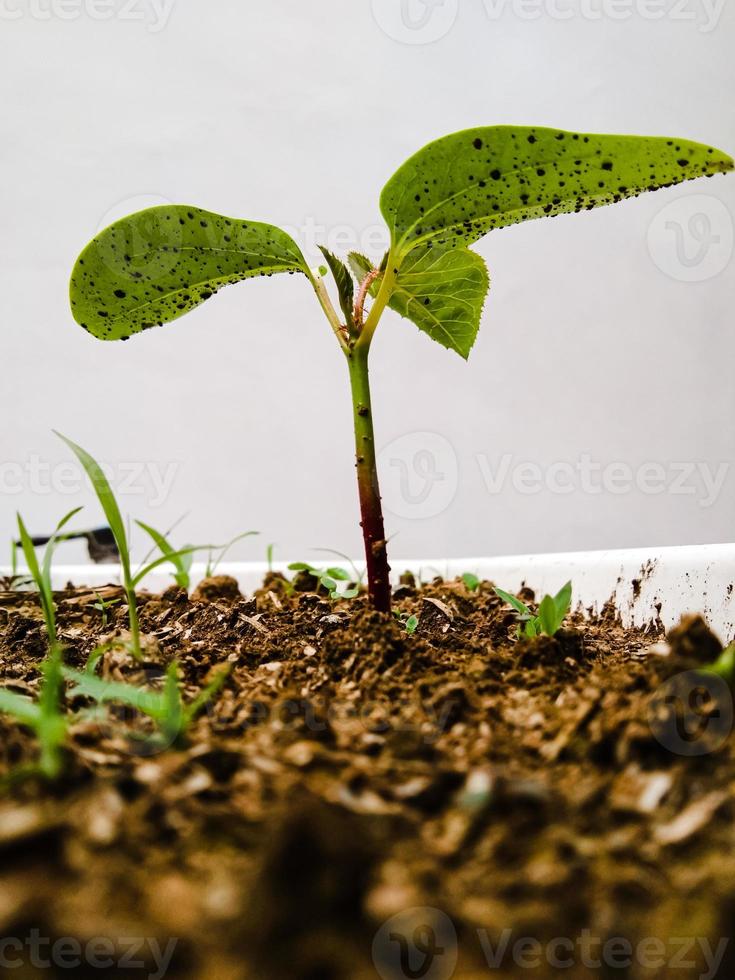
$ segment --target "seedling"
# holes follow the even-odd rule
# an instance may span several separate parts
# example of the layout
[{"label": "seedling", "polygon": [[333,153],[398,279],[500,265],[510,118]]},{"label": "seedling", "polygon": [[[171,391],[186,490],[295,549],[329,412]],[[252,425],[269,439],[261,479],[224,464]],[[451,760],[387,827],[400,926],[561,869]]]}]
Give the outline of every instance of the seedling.
[{"label": "seedling", "polygon": [[534,615],[526,604],[516,597],[496,587],[495,592],[501,600],[512,607],[516,611],[519,621],[518,634],[533,638],[543,634],[552,637],[558,632],[571,608],[572,585],[569,581],[556,596],[545,595],[539,606],[538,615]]},{"label": "seedling", "polygon": [[417,631],[419,624],[419,618],[415,615],[410,615],[402,621],[405,632],[409,635],[413,635]]},{"label": "seedling", "polygon": [[173,574],[176,584],[182,589],[189,591],[191,584],[191,568],[195,552],[193,546],[189,546],[190,550],[179,551],[172,546],[165,535],[157,531],[149,525],[137,519],[138,526],[147,533],[161,553],[169,559],[175,570]]},{"label": "seedling", "polygon": [[67,695],[71,697],[81,696],[89,698],[98,704],[119,703],[130,707],[153,720],[158,729],[160,740],[166,747],[180,742],[193,721],[222,688],[230,673],[229,666],[221,667],[214,678],[189,705],[185,705],[181,695],[178,664],[172,662],[167,669],[162,690],[158,691],[118,681],[108,681],[95,675],[93,662],[84,672],[67,668],[63,672],[64,678],[72,684]]},{"label": "seedling", "polygon": [[370,598],[377,609],[389,612],[391,599],[386,542],[378,478],[368,362],[373,337],[387,306],[410,320],[434,340],[466,359],[474,343],[490,279],[483,259],[469,248],[488,232],[526,220],[595,208],[690,179],[733,170],[733,159],[719,150],[686,140],[649,137],[580,134],[538,127],[496,126],[466,130],[432,142],[408,160],[386,184],[379,203],[390,232],[390,251],[379,261],[352,252],[347,263],[321,248],[340,300],[338,313],[325,284],[326,267],[311,271],[298,245],[282,230],[271,225],[225,217],[188,205],[168,205],[137,212],[102,231],[80,254],[71,277],[70,300],[75,320],[91,334],[102,340],[127,340],[134,334],[176,319],[213,296],[221,287],[252,277],[288,273],[306,276],[346,359],[350,379],[356,447],[357,475]]},{"label": "seedling", "polygon": [[[238,535],[229,541],[227,544],[212,548],[211,547],[205,572],[205,577],[210,577],[216,574],[217,569],[233,546],[240,541],[251,536],[256,536],[260,533],[252,530]],[[212,557],[215,551],[219,552],[216,558]]]},{"label": "seedling", "polygon": [[51,581],[51,569],[55,547],[63,539],[62,530],[81,508],[74,509],[62,519],[48,542],[42,563],[38,562],[34,546],[22,518],[18,514],[18,525],[21,545],[30,574],[38,590],[40,604],[49,642],[49,655],[41,667],[42,677],[40,691],[37,701],[0,687],[0,712],[8,714],[21,724],[33,730],[39,740],[40,754],[38,769],[46,778],[53,779],[60,773],[63,761],[62,752],[67,730],[67,721],[60,707],[63,686],[62,669],[62,648],[57,636],[56,614]]},{"label": "seedling", "polygon": [[316,551],[335,556],[344,560],[349,567],[352,581],[358,584],[362,585],[366,573],[366,569],[361,571],[347,554],[337,550],[328,548],[317,548]]},{"label": "seedling", "polygon": [[120,598],[117,598],[106,600],[97,593],[95,591],[95,595],[97,600],[91,607],[100,613],[103,628],[107,626],[109,621],[108,612],[116,605],[120,603]]},{"label": "seedling", "polygon": [[478,590],[481,583],[480,579],[475,575],[471,573],[466,573],[462,575],[462,580],[464,584],[469,591],[474,592]]},{"label": "seedling", "polygon": [[338,567],[333,567],[326,569],[320,569],[303,562],[296,562],[288,565],[289,570],[297,572],[306,572],[315,578],[320,586],[328,591],[332,600],[355,598],[359,593],[359,586],[355,586],[339,591],[338,582],[352,582],[352,576],[345,569]]},{"label": "seedling", "polygon": [[89,453],[66,437],[57,432],[57,434],[75,454],[86,472],[106,517],[115,540],[119,554],[124,590],[126,595],[131,639],[131,652],[136,659],[142,659],[140,630],[135,590],[149,573],[164,563],[171,562],[175,564],[176,560],[196,551],[198,547],[191,547],[164,554],[159,558],[146,564],[133,575],[132,569],[128,537],[118,504],[113,491],[102,469]]}]

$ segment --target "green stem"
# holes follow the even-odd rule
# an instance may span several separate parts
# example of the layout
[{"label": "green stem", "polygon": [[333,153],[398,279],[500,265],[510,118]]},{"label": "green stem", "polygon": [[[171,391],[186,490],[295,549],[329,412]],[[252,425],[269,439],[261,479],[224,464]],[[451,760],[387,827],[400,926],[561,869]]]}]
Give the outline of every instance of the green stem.
[{"label": "green stem", "polygon": [[348,349],[347,340],[339,317],[332,303],[323,280],[321,277],[315,276],[308,272],[309,278],[318,300],[342,349],[346,353]]},{"label": "green stem", "polygon": [[389,613],[391,608],[390,568],[388,561],[377,467],[368,364],[370,345],[358,342],[351,351],[346,352],[350,377],[353,406],[356,452],[356,463],[362,527],[365,549],[370,600],[376,610]]},{"label": "green stem", "polygon": [[128,613],[131,638],[131,642],[132,654],[136,660],[142,660],[142,654],[140,636],[140,630],[137,603],[134,586],[126,581],[125,588],[128,606]]},{"label": "green stem", "polygon": [[380,288],[363,327],[356,345],[357,347],[369,350],[375,330],[394,290],[396,277],[396,269],[393,255],[389,254],[384,275],[381,282]]}]

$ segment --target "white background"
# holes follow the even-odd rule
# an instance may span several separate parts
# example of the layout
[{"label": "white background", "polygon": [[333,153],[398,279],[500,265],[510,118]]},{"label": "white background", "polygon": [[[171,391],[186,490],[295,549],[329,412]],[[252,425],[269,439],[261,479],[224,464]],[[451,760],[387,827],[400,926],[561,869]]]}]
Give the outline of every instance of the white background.
[{"label": "white background", "polygon": [[[68,276],[77,253],[102,224],[147,204],[173,201],[289,227],[306,248],[316,225],[337,250],[360,245],[380,257],[378,191],[403,160],[428,140],[474,124],[537,124],[589,131],[680,135],[734,151],[735,8],[701,0],[556,0],[555,4],[493,0],[407,0],[402,19],[399,0],[173,0],[107,0],[0,0],[0,69],[3,85],[0,202],[2,329],[0,562],[20,508],[34,533],[47,532],[63,512],[84,502],[86,525],[102,523],[90,491],[76,491],[68,452],[50,433],[53,426],[75,439],[105,463],[154,467],[174,480],[164,495],[146,478],[122,496],[123,509],[164,529],[186,512],[177,540],[219,541],[252,527],[263,537],[237,546],[233,557],[261,558],[267,541],[278,542],[280,557],[309,558],[320,545],[360,553],[347,376],[341,355],[305,280],[286,276],[234,286],[177,323],[117,345],[95,341],[73,323],[67,300]],[[407,558],[728,541],[735,531],[735,474],[729,470],[714,503],[693,476],[676,492],[674,462],[728,468],[735,452],[732,216],[735,212],[735,175],[674,188],[611,208],[498,231],[479,244],[493,278],[479,339],[467,365],[391,313],[386,316],[373,349],[374,397],[394,555]],[[552,464],[577,464],[585,455],[602,466],[622,464],[622,477],[595,494],[577,480],[569,493],[554,492]],[[645,493],[634,479],[645,463],[662,464],[667,486]],[[530,461],[540,467],[541,484],[524,493],[517,465]],[[486,481],[505,457],[508,477],[492,490]],[[66,559],[82,556],[68,544]]]}]

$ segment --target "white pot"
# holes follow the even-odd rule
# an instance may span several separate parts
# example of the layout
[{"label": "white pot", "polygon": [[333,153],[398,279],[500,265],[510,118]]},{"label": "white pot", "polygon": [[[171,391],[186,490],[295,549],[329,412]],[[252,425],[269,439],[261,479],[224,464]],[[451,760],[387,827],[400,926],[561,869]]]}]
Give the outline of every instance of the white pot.
[{"label": "white pot", "polygon": [[[643,626],[659,620],[667,629],[676,624],[684,613],[701,612],[723,642],[730,642],[735,636],[735,545],[696,546],[489,558],[438,560],[402,560],[393,562],[394,579],[407,569],[426,580],[438,575],[451,579],[468,571],[513,592],[525,584],[539,595],[558,591],[567,580],[573,581],[573,604],[598,613],[608,601],[612,601],[625,625]],[[99,586],[120,581],[119,569],[113,565],[56,566],[53,575],[54,586],[61,589],[70,581],[79,586]],[[244,592],[251,592],[260,586],[268,567],[262,562],[222,563],[216,573],[235,576]],[[168,566],[161,566],[147,577],[144,584],[150,591],[161,591],[173,582]],[[192,568],[192,581],[197,582],[205,574],[205,564],[195,563]],[[287,563],[274,563],[273,570],[287,572]],[[313,562],[320,567],[342,563],[337,558],[331,562]],[[9,568],[0,568],[0,576],[9,574]]]}]

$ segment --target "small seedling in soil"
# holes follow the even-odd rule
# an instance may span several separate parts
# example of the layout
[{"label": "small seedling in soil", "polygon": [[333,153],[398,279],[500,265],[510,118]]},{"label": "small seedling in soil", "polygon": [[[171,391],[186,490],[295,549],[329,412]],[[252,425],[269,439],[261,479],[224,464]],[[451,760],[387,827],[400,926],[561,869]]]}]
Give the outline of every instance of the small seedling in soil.
[{"label": "small seedling in soil", "polygon": [[393,614],[407,635],[413,635],[419,627],[419,620],[417,616],[404,613],[394,609]]},{"label": "small seedling in soil", "polygon": [[475,575],[471,573],[466,573],[462,575],[462,580],[467,589],[471,592],[474,592],[478,590],[481,583],[480,579]]},{"label": "small seedling in soil", "polygon": [[516,611],[519,622],[518,634],[533,638],[543,634],[552,638],[558,632],[571,608],[572,585],[569,581],[559,592],[556,596],[546,595],[539,604],[538,615],[534,615],[527,605],[515,596],[495,587],[495,592],[502,601],[509,605]]},{"label": "small seedling in soil", "polygon": [[418,628],[419,624],[419,618],[415,615],[410,615],[406,620],[404,625],[405,631],[408,635],[413,635]]},{"label": "small seedling in soil", "polygon": [[105,514],[119,551],[124,591],[126,595],[131,639],[131,653],[138,660],[142,660],[141,638],[135,590],[149,573],[162,564],[170,562],[175,564],[176,560],[201,549],[194,546],[164,554],[159,558],[146,564],[134,574],[132,568],[128,537],[119,507],[113,491],[102,469],[89,453],[60,433],[56,433],[74,453],[85,470]]},{"label": "small seedling in soil", "polygon": [[101,705],[116,703],[129,707],[151,719],[158,727],[160,743],[166,747],[179,743],[194,720],[221,689],[229,676],[230,666],[221,666],[215,677],[190,704],[186,705],[181,695],[179,669],[175,661],[167,668],[162,690],[158,691],[119,681],[108,681],[93,674],[95,662],[91,661],[85,672],[66,668],[62,671],[64,679],[70,683],[68,697],[86,697]]},{"label": "small seedling in soil", "polygon": [[118,598],[106,600],[97,593],[95,591],[95,594],[97,601],[91,607],[100,613],[102,626],[107,627],[109,620],[108,612],[118,604],[122,601]]},{"label": "small seedling in soil", "polygon": [[[686,140],[651,137],[582,134],[540,127],[490,126],[455,133],[429,144],[408,160],[386,184],[379,203],[390,232],[390,250],[381,260],[350,253],[346,262],[321,248],[326,263],[313,272],[295,241],[286,232],[272,225],[226,217],[188,205],[166,205],[130,215],[101,232],[80,254],[71,277],[70,300],[74,318],[89,333],[102,340],[127,340],[134,334],[174,320],[214,296],[221,287],[253,277],[286,273],[303,275],[310,284],[345,357],[351,388],[358,486],[370,597],[376,609],[390,612],[391,594],[386,540],[379,487],[368,360],[374,336],[386,307],[409,319],[432,339],[466,359],[475,341],[490,280],[484,260],[469,248],[489,232],[523,221],[592,209],[687,180],[733,170],[733,159],[719,150]],[[325,280],[329,270],[338,296],[338,308],[332,303]]]},{"label": "small seedling in soil", "polygon": [[[210,549],[205,573],[205,577],[209,578],[216,574],[217,569],[233,546],[240,541],[251,536],[256,536],[260,533],[256,531],[248,531],[238,535],[224,545],[218,546]],[[219,552],[216,558],[212,557],[215,551]]]},{"label": "small seedling in soil", "polygon": [[49,652],[41,667],[41,687],[37,701],[5,689],[0,689],[0,711],[13,717],[21,724],[31,729],[39,740],[40,752],[38,771],[47,778],[54,779],[60,774],[63,761],[62,752],[67,730],[67,722],[61,708],[63,687],[62,668],[62,647],[57,634],[56,613],[51,580],[51,572],[54,550],[63,537],[62,530],[81,508],[76,508],[67,514],[59,523],[48,542],[41,565],[38,560],[32,540],[20,515],[17,516],[21,544],[30,575],[37,589],[43,617],[48,637]]},{"label": "small seedling in soil", "polygon": [[171,562],[175,569],[173,576],[177,585],[188,592],[191,586],[191,569],[195,551],[191,545],[192,550],[179,551],[171,545],[167,537],[142,521],[136,520],[138,525],[152,540],[162,555],[166,556]]},{"label": "small seedling in soil", "polygon": [[342,582],[352,583],[352,575],[344,569],[337,567],[333,567],[326,569],[319,569],[307,563],[301,562],[296,562],[288,565],[289,571],[303,572],[314,578],[317,583],[317,587],[321,586],[328,592],[332,600],[355,598],[359,593],[359,586],[352,585],[341,592],[337,583]]}]

